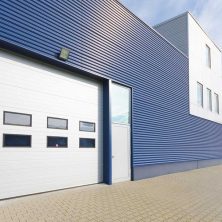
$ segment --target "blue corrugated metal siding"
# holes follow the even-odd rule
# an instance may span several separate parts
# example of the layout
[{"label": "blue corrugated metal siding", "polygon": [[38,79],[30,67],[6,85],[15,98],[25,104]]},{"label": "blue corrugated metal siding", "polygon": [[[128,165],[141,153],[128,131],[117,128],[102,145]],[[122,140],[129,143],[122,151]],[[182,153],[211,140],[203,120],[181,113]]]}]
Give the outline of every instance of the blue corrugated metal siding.
[{"label": "blue corrugated metal siding", "polygon": [[133,165],[138,166],[149,164],[185,161],[201,159],[222,158],[222,126],[218,124],[196,117],[189,115],[188,86],[188,59],[160,36],[134,16],[117,2],[113,0],[105,1],[93,0],[89,1],[35,0],[30,1],[16,0],[0,0],[0,39],[10,43],[38,53],[54,60],[62,47],[67,47],[71,49],[71,55],[67,63],[71,66],[86,70],[123,83],[133,87]]},{"label": "blue corrugated metal siding", "polygon": [[153,27],[174,45],[179,49],[186,55],[188,56],[188,23],[188,12],[186,12],[181,15],[162,23]]}]

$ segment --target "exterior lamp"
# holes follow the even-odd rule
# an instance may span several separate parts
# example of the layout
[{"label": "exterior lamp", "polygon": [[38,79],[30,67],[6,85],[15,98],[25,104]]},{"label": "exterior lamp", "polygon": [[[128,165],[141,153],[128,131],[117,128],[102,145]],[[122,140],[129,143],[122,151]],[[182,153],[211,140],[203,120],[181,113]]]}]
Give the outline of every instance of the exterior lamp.
[{"label": "exterior lamp", "polygon": [[67,61],[69,57],[70,51],[69,49],[65,48],[61,48],[60,54],[59,55],[59,59],[65,61]]}]

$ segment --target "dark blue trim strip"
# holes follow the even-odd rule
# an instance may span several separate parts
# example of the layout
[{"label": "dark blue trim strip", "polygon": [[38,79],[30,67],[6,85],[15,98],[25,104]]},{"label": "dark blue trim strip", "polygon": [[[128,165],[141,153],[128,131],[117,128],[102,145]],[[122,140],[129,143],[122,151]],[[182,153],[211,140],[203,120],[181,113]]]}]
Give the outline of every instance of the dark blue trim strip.
[{"label": "dark blue trim strip", "polygon": [[130,130],[130,137],[131,135],[130,142],[130,159],[131,175],[131,180],[134,180],[134,174],[133,159],[133,88],[131,88],[131,105],[130,103],[131,107],[131,121],[130,125],[131,123],[130,127],[131,125]]},{"label": "dark blue trim strip", "polygon": [[110,185],[112,184],[112,142],[111,137],[112,139],[111,116],[111,108],[110,93],[110,89],[111,81],[109,80],[104,80],[103,87],[103,179],[104,183],[106,183]]}]

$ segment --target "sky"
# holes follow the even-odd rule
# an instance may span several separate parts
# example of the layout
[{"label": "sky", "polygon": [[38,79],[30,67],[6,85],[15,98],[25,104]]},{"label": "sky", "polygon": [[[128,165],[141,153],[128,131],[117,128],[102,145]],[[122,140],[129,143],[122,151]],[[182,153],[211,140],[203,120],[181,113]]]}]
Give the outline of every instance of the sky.
[{"label": "sky", "polygon": [[207,33],[212,40],[222,49],[222,0],[119,0],[120,2],[147,24],[151,26],[178,15],[186,11],[190,11],[191,13],[196,19]]}]

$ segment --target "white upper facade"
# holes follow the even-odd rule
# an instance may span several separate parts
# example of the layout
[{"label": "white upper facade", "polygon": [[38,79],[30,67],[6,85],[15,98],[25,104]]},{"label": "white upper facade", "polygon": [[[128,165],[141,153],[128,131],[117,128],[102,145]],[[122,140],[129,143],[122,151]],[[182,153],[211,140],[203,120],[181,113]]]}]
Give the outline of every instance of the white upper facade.
[{"label": "white upper facade", "polygon": [[189,12],[187,12],[172,19],[166,21],[154,27],[158,32],[166,38],[180,50],[189,57],[189,102],[190,114],[222,124],[222,54],[219,48],[208,36],[198,23]]}]

